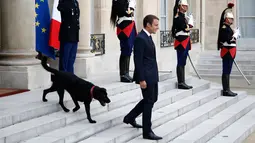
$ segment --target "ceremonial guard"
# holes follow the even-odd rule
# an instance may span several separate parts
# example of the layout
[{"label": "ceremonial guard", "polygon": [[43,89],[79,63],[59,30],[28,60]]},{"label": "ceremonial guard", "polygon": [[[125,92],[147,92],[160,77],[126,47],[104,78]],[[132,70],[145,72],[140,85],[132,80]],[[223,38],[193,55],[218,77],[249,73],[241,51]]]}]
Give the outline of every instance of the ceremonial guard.
[{"label": "ceremonial guard", "polygon": [[237,94],[232,92],[230,89],[229,82],[229,80],[232,68],[233,62],[234,58],[235,60],[236,52],[236,41],[239,35],[239,31],[238,29],[234,31],[232,29],[230,26],[233,24],[234,16],[232,12],[232,8],[234,5],[233,3],[229,3],[228,6],[223,12],[221,16],[219,31],[218,40],[218,50],[222,50],[220,51],[220,55],[222,59],[222,66],[223,70],[222,75],[222,82],[223,90],[222,92],[223,96],[236,96]]},{"label": "ceremonial guard", "polygon": [[61,24],[59,34],[60,47],[59,64],[59,70],[65,71],[69,72],[74,73],[74,62],[75,62],[78,45],[79,39],[79,33],[80,25],[79,21],[80,13],[79,5],[77,0],[59,0],[59,3],[57,8],[60,12],[61,16]]},{"label": "ceremonial guard", "polygon": [[177,52],[177,66],[176,70],[177,74],[178,86],[179,89],[189,89],[193,88],[193,87],[186,84],[185,81],[185,69],[186,61],[188,54],[189,50],[191,50],[190,33],[190,28],[194,27],[193,26],[192,22],[188,22],[188,20],[184,13],[186,13],[188,9],[188,5],[187,0],[176,0],[175,6],[174,9],[174,16],[172,30],[172,35],[175,39],[174,43],[174,47]]},{"label": "ceremonial guard", "polygon": [[129,72],[130,58],[132,51],[134,43],[135,38],[137,34],[136,27],[135,28],[134,13],[136,4],[136,0],[112,0],[112,7],[110,20],[113,27],[117,27],[117,36],[120,41],[120,46],[121,52],[119,60],[119,67],[120,81],[123,82],[133,82],[133,79],[130,77]]}]

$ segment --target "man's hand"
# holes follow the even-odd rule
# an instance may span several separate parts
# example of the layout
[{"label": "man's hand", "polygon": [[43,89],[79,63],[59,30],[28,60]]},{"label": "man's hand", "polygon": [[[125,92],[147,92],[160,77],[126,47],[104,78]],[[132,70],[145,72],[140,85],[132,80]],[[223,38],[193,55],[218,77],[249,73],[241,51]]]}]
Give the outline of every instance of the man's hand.
[{"label": "man's hand", "polygon": [[147,84],[146,81],[142,81],[140,82],[140,86],[142,89],[146,89],[147,88]]}]

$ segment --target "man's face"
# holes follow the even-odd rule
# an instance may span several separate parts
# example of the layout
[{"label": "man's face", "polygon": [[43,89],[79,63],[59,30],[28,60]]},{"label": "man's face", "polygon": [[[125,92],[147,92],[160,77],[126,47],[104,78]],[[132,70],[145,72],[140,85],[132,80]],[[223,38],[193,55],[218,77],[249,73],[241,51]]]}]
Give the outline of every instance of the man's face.
[{"label": "man's face", "polygon": [[226,18],[226,23],[230,25],[232,25],[234,21],[234,19],[232,18]]},{"label": "man's face", "polygon": [[187,12],[188,10],[188,6],[186,5],[181,5],[180,8],[183,13]]},{"label": "man's face", "polygon": [[154,19],[152,23],[153,24],[149,24],[148,22],[147,26],[149,30],[148,32],[155,34],[159,28],[159,20],[155,19]]}]

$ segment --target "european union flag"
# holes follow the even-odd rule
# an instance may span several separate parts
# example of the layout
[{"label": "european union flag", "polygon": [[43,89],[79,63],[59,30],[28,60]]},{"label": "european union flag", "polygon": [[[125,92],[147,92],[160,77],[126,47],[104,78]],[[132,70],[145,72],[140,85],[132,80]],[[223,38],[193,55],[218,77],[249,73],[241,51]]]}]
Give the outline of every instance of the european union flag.
[{"label": "european union flag", "polygon": [[36,51],[39,52],[40,52],[48,57],[55,59],[55,53],[53,48],[49,46],[49,31],[51,18],[50,17],[50,13],[49,9],[48,0],[35,0],[35,17],[36,35]]}]

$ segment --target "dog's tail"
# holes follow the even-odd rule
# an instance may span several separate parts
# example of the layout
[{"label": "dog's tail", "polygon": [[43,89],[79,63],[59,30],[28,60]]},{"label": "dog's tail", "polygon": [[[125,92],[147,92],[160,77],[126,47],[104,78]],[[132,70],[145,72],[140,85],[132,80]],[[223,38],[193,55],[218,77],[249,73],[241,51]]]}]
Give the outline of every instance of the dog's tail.
[{"label": "dog's tail", "polygon": [[41,64],[45,70],[46,70],[54,74],[58,72],[59,71],[55,69],[48,66],[47,63],[47,57],[45,56],[43,56],[41,60]]}]

